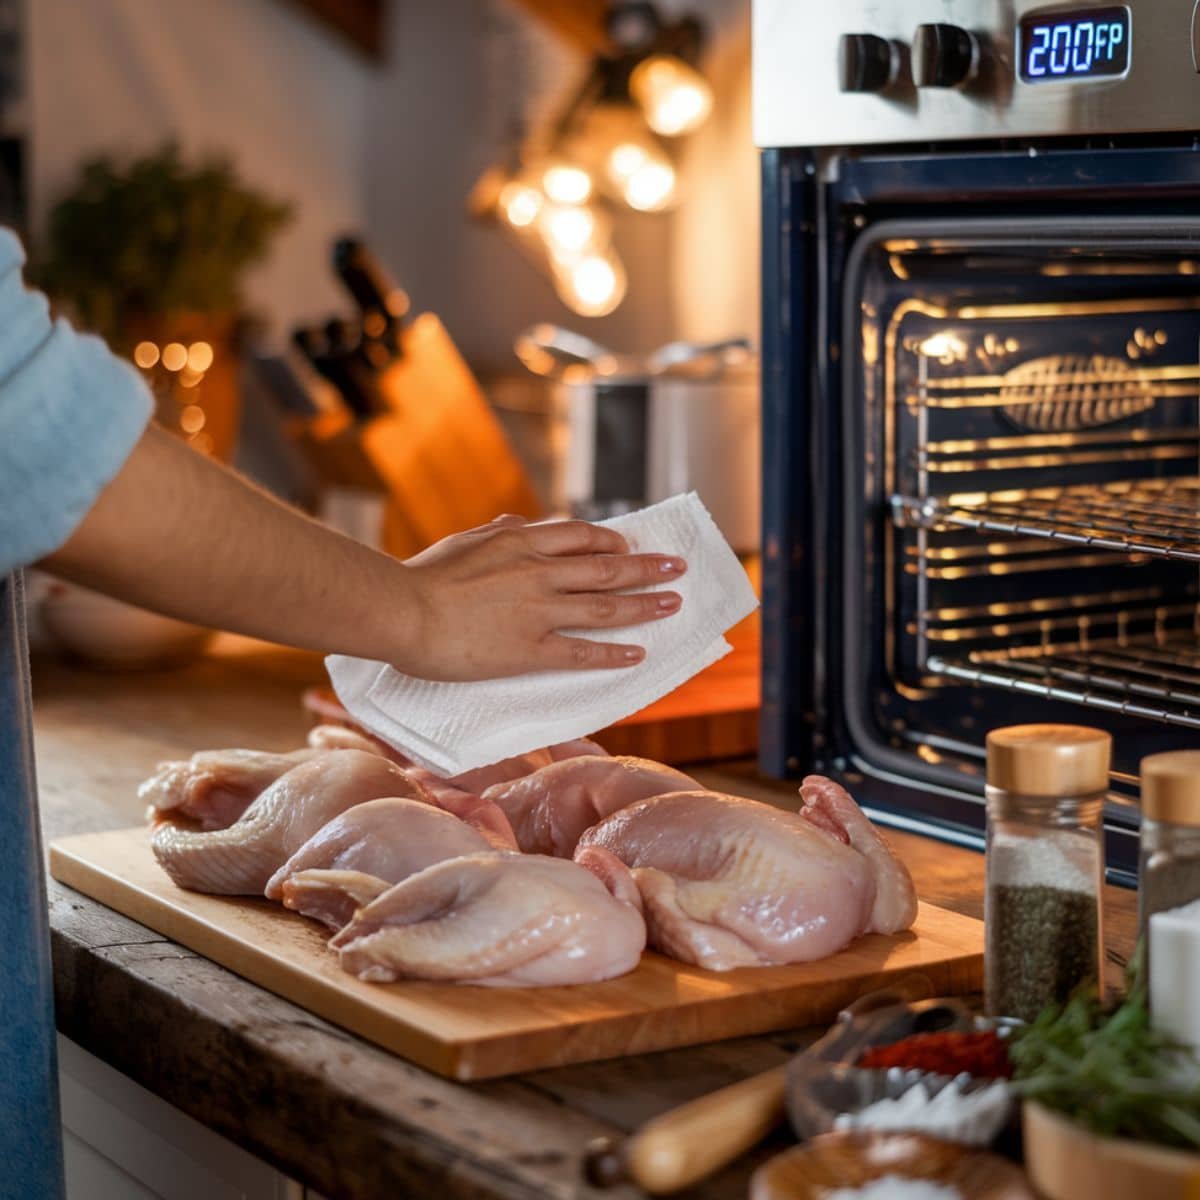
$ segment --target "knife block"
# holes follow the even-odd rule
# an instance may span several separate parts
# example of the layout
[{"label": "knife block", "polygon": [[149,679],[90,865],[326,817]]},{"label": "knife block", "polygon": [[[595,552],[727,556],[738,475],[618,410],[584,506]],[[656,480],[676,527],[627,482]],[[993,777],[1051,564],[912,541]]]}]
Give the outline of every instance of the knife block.
[{"label": "knife block", "polygon": [[303,425],[298,438],[324,479],[344,485],[384,492],[387,497],[383,527],[383,548],[397,557],[406,558],[448,535],[485,523],[504,512],[534,518],[541,515],[539,502],[524,469],[477,382],[437,315],[425,312],[405,327],[402,336],[403,355],[380,376],[379,387],[387,411],[356,423],[348,413],[325,414]]}]

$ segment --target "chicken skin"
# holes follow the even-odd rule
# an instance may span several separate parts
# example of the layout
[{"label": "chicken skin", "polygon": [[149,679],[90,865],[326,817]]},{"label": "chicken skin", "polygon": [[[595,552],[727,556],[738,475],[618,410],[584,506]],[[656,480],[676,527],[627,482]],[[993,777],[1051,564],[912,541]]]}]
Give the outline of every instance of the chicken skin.
[{"label": "chicken skin", "polygon": [[595,874],[570,861],[540,856],[492,852],[443,861],[398,884],[361,909],[331,942],[344,968],[361,979],[380,982],[420,979],[494,986],[547,986],[594,982],[624,974],[636,966],[645,943],[645,924],[635,906],[615,898]]},{"label": "chicken skin", "polygon": [[205,830],[223,829],[234,823],[260,794],[286,772],[322,753],[318,748],[306,748],[286,753],[275,753],[241,749],[201,751],[184,760],[159,763],[155,773],[138,787],[138,797],[148,804],[150,819],[181,817],[196,822]]},{"label": "chicken skin", "polygon": [[803,810],[794,814],[751,800],[698,790],[654,796],[621,809],[582,835],[577,857],[595,848],[606,849],[631,868],[642,898],[650,945],[673,957],[713,970],[809,961],[835,953],[864,932],[892,933],[909,927],[916,918],[916,898],[911,877],[852,799],[837,784],[821,777],[809,777],[802,785]]},{"label": "chicken skin", "polygon": [[606,757],[608,752],[591,740],[581,738],[532,751],[452,777],[449,781],[464,791],[481,794],[491,786],[521,778],[553,763],[580,757]]},{"label": "chicken skin", "polygon": [[497,848],[482,834],[454,816],[423,801],[388,796],[360,804],[336,816],[313,835],[273,874],[263,892],[268,899],[281,900],[283,885],[289,877],[306,870],[334,870],[358,872],[373,876],[390,885],[445,859]]},{"label": "chicken skin", "polygon": [[606,757],[578,757],[556,762],[515,780],[494,785],[484,792],[484,799],[498,805],[506,813],[521,851],[570,859],[583,832],[612,813],[636,801],[667,792],[699,790],[700,784],[678,771],[647,759],[625,756]]},{"label": "chicken skin", "polygon": [[289,770],[259,796],[240,819],[227,828],[210,832],[192,831],[169,824],[160,825],[152,836],[152,848],[161,866],[178,885],[193,890],[222,894],[261,894],[273,874],[317,831],[348,808],[382,797],[403,797],[433,803],[422,788],[401,769],[381,756],[353,749],[322,754]]}]

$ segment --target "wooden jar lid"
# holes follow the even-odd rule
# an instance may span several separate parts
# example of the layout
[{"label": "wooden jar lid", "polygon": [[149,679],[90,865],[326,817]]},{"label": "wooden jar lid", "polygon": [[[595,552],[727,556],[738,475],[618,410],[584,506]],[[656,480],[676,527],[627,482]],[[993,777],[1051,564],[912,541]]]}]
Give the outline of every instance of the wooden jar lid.
[{"label": "wooden jar lid", "polygon": [[1143,814],[1153,819],[1181,824],[1200,826],[1200,750],[1180,750],[1151,755],[1141,760],[1141,793]]},{"label": "wooden jar lid", "polygon": [[1022,795],[1053,797],[1084,796],[1106,791],[1108,787],[1112,738],[1107,732],[1090,727],[1073,725],[1034,724],[1006,727],[991,731],[987,737],[987,781],[989,785]]}]

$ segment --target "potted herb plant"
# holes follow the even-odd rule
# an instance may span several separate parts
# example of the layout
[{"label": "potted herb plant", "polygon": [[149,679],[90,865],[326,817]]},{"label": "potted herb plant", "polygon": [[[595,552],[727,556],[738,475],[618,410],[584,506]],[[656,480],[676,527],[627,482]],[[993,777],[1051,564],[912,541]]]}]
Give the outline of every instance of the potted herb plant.
[{"label": "potted herb plant", "polygon": [[189,165],[172,144],[155,153],[123,164],[105,156],[84,164],[76,183],[51,211],[46,237],[33,272],[38,283],[84,327],[101,335],[117,351],[132,357],[150,381],[157,397],[159,421],[188,439],[198,449],[224,459],[232,453],[239,415],[235,333],[243,313],[241,284],[246,269],[264,257],[274,236],[292,215],[289,205],[267,198],[242,184],[228,161],[216,158]]},{"label": "potted herb plant", "polygon": [[[100,334],[116,352],[130,356],[148,379],[156,398],[158,420],[201,451],[226,460],[233,451],[240,414],[236,333],[244,312],[241,285],[246,268],[264,257],[274,236],[290,217],[290,208],[242,185],[229,163],[217,158],[189,166],[172,144],[152,155],[123,164],[102,157],[83,165],[77,182],[53,209],[31,276],[79,326]],[[93,665],[114,669],[154,668],[182,664],[202,650],[211,632],[119,602],[73,584],[55,583],[36,608],[46,630],[62,648]]]}]

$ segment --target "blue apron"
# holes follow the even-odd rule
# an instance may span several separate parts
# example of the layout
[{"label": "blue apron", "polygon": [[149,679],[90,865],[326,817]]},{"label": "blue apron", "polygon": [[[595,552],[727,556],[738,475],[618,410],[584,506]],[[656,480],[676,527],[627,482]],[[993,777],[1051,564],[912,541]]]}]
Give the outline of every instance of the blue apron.
[{"label": "blue apron", "polygon": [[33,755],[29,675],[21,575],[0,576],[0,1197],[20,1197],[26,1200],[61,1200],[64,1191],[47,906]]}]

